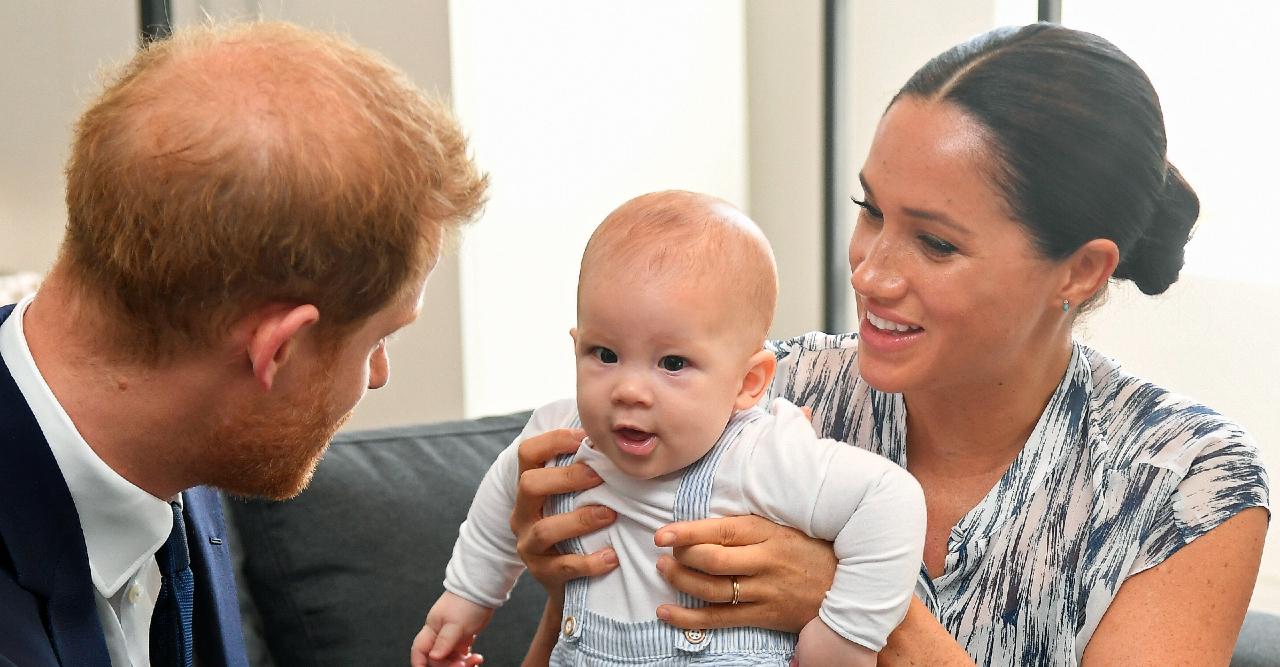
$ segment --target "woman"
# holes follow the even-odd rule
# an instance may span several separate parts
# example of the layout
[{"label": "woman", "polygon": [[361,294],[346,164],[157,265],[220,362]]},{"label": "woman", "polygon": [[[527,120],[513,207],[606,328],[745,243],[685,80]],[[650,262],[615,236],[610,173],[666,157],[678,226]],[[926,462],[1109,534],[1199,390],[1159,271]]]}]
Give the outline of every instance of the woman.
[{"label": "woman", "polygon": [[[812,335],[777,345],[781,365],[774,392],[810,409],[819,433],[873,450],[905,466],[925,488],[929,521],[923,569],[914,604],[880,656],[885,664],[1227,663],[1256,578],[1268,517],[1268,485],[1253,442],[1240,428],[1214,412],[1129,375],[1115,362],[1072,339],[1073,321],[1101,299],[1110,278],[1131,280],[1146,294],[1161,294],[1177,277],[1199,200],[1166,157],[1164,127],[1156,94],[1138,66],[1104,39],[1058,26],[1043,24],[993,31],[941,54],[912,76],[883,116],[861,175],[864,193],[848,254],[861,323],[857,336]],[[675,586],[713,604],[697,609],[662,607],[658,616],[685,628],[755,625],[794,631],[812,618],[833,571],[829,547],[751,516],[669,526],[656,539],[678,548],[658,566]],[[524,493],[512,521],[528,567],[553,593],[531,661],[554,639],[559,610],[555,594],[565,579],[612,568],[613,554],[573,557],[556,555],[553,544],[612,520],[606,509],[541,519],[543,496],[593,484],[587,469],[536,470],[541,461],[576,446],[575,434],[564,432],[526,443]],[[736,587],[744,604],[726,605]]]}]

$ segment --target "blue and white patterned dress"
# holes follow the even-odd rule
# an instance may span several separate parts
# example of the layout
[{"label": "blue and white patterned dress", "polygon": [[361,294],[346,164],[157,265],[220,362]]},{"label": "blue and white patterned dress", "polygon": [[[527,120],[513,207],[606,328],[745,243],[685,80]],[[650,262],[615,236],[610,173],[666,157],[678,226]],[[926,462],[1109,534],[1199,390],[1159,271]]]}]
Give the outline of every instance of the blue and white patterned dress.
[{"label": "blue and white patterned dress", "polygon": [[[955,525],[948,542],[943,575],[932,580],[922,567],[916,593],[979,665],[1077,664],[1096,627],[1125,579],[1161,563],[1176,551],[1244,509],[1268,504],[1268,481],[1255,444],[1242,428],[1210,409],[1125,373],[1115,361],[1077,342],[1066,372],[1022,451],[985,498]],[[769,344],[780,360],[772,394],[811,408],[818,435],[855,444],[906,466],[906,407],[902,394],[887,394],[871,388],[857,375],[857,335],[814,334]]]}]

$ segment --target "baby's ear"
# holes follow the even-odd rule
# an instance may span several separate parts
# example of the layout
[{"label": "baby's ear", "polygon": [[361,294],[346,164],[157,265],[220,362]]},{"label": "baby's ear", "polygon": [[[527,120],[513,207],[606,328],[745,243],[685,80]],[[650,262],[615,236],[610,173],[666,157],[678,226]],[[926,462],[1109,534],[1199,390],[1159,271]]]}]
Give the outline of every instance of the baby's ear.
[{"label": "baby's ear", "polygon": [[734,405],[735,410],[741,410],[756,405],[767,391],[775,374],[777,361],[775,356],[770,350],[760,350],[750,357],[747,370],[744,376],[742,386]]}]

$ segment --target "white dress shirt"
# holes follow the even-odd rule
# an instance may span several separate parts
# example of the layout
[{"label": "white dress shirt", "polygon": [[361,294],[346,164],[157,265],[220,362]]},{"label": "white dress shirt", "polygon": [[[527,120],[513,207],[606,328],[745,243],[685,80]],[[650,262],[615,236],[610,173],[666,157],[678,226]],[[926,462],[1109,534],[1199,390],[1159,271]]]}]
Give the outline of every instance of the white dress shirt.
[{"label": "white dress shirt", "polygon": [[143,491],[110,468],[86,442],[45,381],[33,359],[23,331],[23,318],[32,296],[18,303],[10,317],[0,326],[0,354],[42,430],[71,493],[85,539],[98,612],[113,667],[144,667],[149,664],[149,626],[161,585],[160,573],[154,555],[170,535],[173,518],[168,502]]}]

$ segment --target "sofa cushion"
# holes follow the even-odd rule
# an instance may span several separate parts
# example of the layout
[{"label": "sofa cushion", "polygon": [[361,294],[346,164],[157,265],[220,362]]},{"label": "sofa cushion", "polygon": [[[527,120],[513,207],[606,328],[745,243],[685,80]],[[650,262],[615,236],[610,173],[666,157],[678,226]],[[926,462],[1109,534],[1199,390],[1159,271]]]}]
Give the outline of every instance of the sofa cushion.
[{"label": "sofa cushion", "polygon": [[1280,616],[1252,609],[1247,614],[1230,663],[1231,667],[1274,667],[1280,664]]},{"label": "sofa cushion", "polygon": [[[287,502],[231,500],[229,504],[245,558],[241,585],[250,591],[272,659],[278,667],[301,665],[400,665],[408,663],[409,648],[430,606],[441,593],[445,567],[476,488],[497,453],[514,440],[529,417],[528,412],[492,418],[340,434],[323,458],[307,491]],[[532,578],[523,577],[512,596],[475,645],[491,665],[518,665],[535,629],[546,598]]]}]

